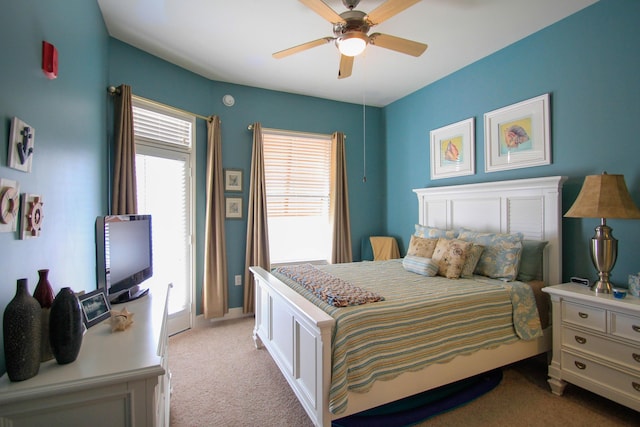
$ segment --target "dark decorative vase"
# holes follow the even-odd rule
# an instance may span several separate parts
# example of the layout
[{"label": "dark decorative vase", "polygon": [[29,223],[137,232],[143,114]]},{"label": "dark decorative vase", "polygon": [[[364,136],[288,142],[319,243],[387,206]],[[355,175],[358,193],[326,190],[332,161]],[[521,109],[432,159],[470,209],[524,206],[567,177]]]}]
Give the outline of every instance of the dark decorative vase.
[{"label": "dark decorative vase", "polygon": [[7,375],[11,381],[21,381],[31,378],[38,373],[40,364],[41,330],[41,308],[37,300],[31,296],[28,290],[28,279],[18,279],[15,297],[9,303],[5,309],[3,319],[4,346]]},{"label": "dark decorative vase", "polygon": [[61,289],[55,298],[52,304],[50,313],[49,334],[51,349],[56,361],[60,364],[67,364],[76,360],[81,346],[83,335],[81,310],[79,301],[75,294],[68,286]]},{"label": "dark decorative vase", "polygon": [[34,291],[34,298],[40,303],[41,311],[41,362],[44,362],[53,359],[53,354],[51,350],[49,335],[49,323],[51,306],[54,300],[54,291],[48,279],[49,269],[38,270],[39,280]]}]

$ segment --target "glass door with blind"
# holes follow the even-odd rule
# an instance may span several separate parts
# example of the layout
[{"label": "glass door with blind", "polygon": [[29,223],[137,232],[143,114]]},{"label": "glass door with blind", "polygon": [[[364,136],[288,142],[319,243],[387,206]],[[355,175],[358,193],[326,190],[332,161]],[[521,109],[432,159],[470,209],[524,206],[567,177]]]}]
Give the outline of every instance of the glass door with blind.
[{"label": "glass door with blind", "polygon": [[194,195],[193,188],[195,133],[195,117],[180,110],[134,96],[133,101],[133,113],[136,150],[136,176],[138,212],[152,215],[153,253],[154,278],[173,285],[169,295],[168,309],[169,313],[168,330],[171,335],[190,328],[192,321],[192,307],[194,283],[194,248],[193,244],[194,224]]},{"label": "glass door with blind", "polygon": [[192,274],[192,255],[189,186],[190,188],[190,176],[189,155],[165,149],[138,144],[136,148],[136,167],[138,198],[138,212],[152,214],[154,277],[173,285],[170,293],[169,306],[169,333],[173,334],[191,328]]}]

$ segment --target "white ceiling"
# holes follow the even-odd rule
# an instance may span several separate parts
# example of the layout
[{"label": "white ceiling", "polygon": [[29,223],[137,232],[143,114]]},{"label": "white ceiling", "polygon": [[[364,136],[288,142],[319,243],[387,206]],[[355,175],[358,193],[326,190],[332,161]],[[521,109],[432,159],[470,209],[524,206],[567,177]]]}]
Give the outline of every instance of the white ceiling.
[{"label": "white ceiling", "polygon": [[[359,104],[384,106],[598,1],[596,0],[423,0],[370,30],[426,43],[430,46],[423,55],[417,58],[370,45],[362,56],[356,57],[351,78],[337,80],[339,54],[333,42],[281,59],[272,59],[272,53],[313,40],[333,35],[330,23],[298,1],[291,0],[97,0],[110,35],[140,49],[212,80],[232,83]],[[362,0],[357,9],[368,13],[381,4],[383,0]],[[341,0],[324,0],[338,13],[346,11]]]}]

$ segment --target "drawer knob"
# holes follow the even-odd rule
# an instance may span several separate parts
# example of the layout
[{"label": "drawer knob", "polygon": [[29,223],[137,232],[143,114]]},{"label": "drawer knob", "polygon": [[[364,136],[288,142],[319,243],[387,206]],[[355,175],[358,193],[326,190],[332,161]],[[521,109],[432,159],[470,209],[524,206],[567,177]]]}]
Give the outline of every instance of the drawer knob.
[{"label": "drawer knob", "polygon": [[585,340],[587,339],[579,336],[575,336],[575,340],[580,344],[585,344],[587,340]]},{"label": "drawer knob", "polygon": [[578,361],[575,361],[574,363],[577,368],[582,370],[586,369],[586,364],[583,363]]},{"label": "drawer knob", "polygon": [[580,312],[578,314],[580,318],[581,318],[585,319],[589,317],[588,313]]},{"label": "drawer knob", "polygon": [[640,354],[636,353],[633,353],[632,356],[635,361],[640,363]]},{"label": "drawer knob", "polygon": [[640,391],[640,383],[636,382],[632,382],[632,384],[633,388],[637,391]]},{"label": "drawer knob", "polygon": [[640,334],[640,325],[632,325],[632,329],[636,332],[639,332]]}]

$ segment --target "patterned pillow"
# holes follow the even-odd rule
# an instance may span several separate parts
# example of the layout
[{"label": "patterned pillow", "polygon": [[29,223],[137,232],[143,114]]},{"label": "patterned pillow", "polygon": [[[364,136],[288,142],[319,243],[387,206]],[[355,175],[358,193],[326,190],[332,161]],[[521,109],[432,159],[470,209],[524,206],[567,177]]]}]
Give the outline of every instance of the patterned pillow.
[{"label": "patterned pillow", "polygon": [[482,233],[460,228],[458,238],[476,244],[485,246],[478,263],[474,272],[476,274],[508,281],[512,281],[516,279],[518,271],[522,249],[522,233],[509,234],[499,233]]},{"label": "patterned pillow", "polygon": [[468,253],[473,245],[471,242],[466,242],[461,240],[440,238],[437,244],[432,257],[433,260],[438,263],[438,275],[440,275],[452,279],[457,279],[460,277]]},{"label": "patterned pillow", "polygon": [[466,278],[472,277],[475,269],[480,259],[481,254],[484,250],[484,246],[475,244],[474,243],[472,247],[467,254],[467,257],[463,266],[461,277]]},{"label": "patterned pillow", "polygon": [[448,230],[432,227],[415,224],[415,231],[414,235],[418,237],[429,238],[442,238],[453,239],[457,237],[457,232],[454,230]]},{"label": "patterned pillow", "polygon": [[431,277],[435,276],[438,272],[438,264],[430,258],[427,258],[416,256],[407,255],[403,260],[403,267],[408,271],[419,274]]},{"label": "patterned pillow", "polygon": [[517,280],[527,282],[535,280],[541,280],[543,277],[543,255],[544,249],[549,242],[546,241],[523,240],[523,246]]},{"label": "patterned pillow", "polygon": [[433,239],[429,239],[416,236],[412,234],[409,246],[407,251],[407,255],[411,256],[415,256],[425,258],[431,258],[436,245],[438,241],[438,238]]}]

